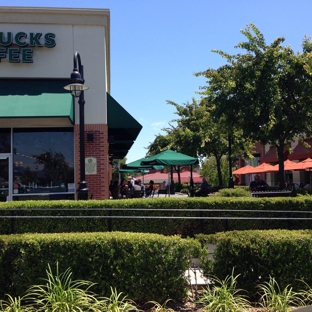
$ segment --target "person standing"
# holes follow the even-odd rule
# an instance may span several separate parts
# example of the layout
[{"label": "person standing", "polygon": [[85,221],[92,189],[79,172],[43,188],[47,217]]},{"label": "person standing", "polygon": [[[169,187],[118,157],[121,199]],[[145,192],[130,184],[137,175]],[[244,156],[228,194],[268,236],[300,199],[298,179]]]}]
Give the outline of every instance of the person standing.
[{"label": "person standing", "polygon": [[150,197],[149,196],[153,195],[154,189],[154,181],[152,180],[150,180],[149,185],[146,189],[146,197]]},{"label": "person standing", "polygon": [[138,183],[141,188],[142,197],[146,197],[146,190],[145,186],[139,178]]},{"label": "person standing", "polygon": [[136,179],[132,174],[131,178],[131,182],[133,187],[135,184]]}]

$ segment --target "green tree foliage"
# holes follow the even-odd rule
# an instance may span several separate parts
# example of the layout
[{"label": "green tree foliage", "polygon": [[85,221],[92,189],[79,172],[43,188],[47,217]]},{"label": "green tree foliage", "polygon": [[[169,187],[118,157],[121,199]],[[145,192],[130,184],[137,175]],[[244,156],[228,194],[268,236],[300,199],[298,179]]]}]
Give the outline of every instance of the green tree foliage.
[{"label": "green tree foliage", "polygon": [[[173,105],[176,109],[175,114],[179,117],[171,121],[168,128],[162,129],[168,134],[164,135],[158,135],[154,141],[149,146],[147,156],[150,156],[170,148],[194,157],[198,157],[204,159],[211,156],[215,158],[216,166],[213,167],[217,175],[218,181],[214,181],[214,185],[218,185],[223,186],[225,181],[228,181],[229,175],[229,170],[225,180],[223,176],[221,159],[224,155],[228,155],[229,149],[229,131],[219,119],[213,118],[210,112],[214,109],[214,105],[206,97],[198,101],[193,98],[191,103],[187,102],[186,104],[180,105],[172,101],[167,101],[168,104]],[[231,139],[233,148],[232,149],[233,152],[231,156],[235,155],[239,152],[242,155],[249,155],[253,145],[241,135],[241,130],[232,131]],[[179,175],[180,169],[177,165],[175,169]]]},{"label": "green tree foliage", "polygon": [[302,141],[304,137],[312,135],[312,125],[310,121],[312,116],[312,80],[309,71],[311,60],[310,50],[311,44],[308,38],[303,39],[303,53],[296,53],[288,46],[282,46],[284,38],[276,38],[269,46],[265,42],[264,36],[253,23],[240,32],[247,38],[247,42],[242,42],[237,45],[244,53],[230,55],[222,51],[214,51],[227,60],[227,64],[217,69],[210,69],[196,75],[204,75],[208,80],[208,85],[202,94],[207,97],[209,102],[215,104],[212,115],[234,132],[239,130],[244,138],[272,145],[276,148],[279,161],[279,181],[282,186],[284,182],[284,171],[283,154],[285,146],[289,148],[292,141],[297,138]]},{"label": "green tree foliage", "polygon": [[[119,160],[118,159],[114,159],[112,162],[112,180],[119,180],[119,168],[126,164],[127,159],[125,158]],[[123,179],[127,179],[127,178],[129,174],[127,173],[120,173],[120,178]],[[120,161],[120,166],[119,164]]]},{"label": "green tree foliage", "polygon": [[228,145],[227,136],[222,129],[218,128],[219,123],[215,123],[211,116],[205,100],[197,101],[193,98],[191,103],[180,105],[169,100],[168,103],[176,107],[176,114],[180,117],[171,122],[176,122],[177,126],[173,129],[172,134],[176,144],[187,153],[189,153],[191,156],[204,158],[211,156],[215,157],[216,161],[216,167],[218,175],[218,182],[216,185],[223,185],[223,179],[221,171],[221,157],[228,152]]},{"label": "green tree foliage", "polygon": [[216,159],[215,157],[210,157],[204,160],[202,164],[202,167],[200,171],[201,176],[206,177],[210,185],[217,185],[226,187],[229,176],[229,164],[226,157],[224,155],[220,160],[220,166],[222,177],[222,184],[220,184],[220,180],[218,174]]},{"label": "green tree foliage", "polygon": [[[211,112],[214,108],[214,104],[207,99],[209,98],[203,98],[197,102],[194,98],[191,103],[180,105],[171,101],[168,101],[169,104],[174,105],[176,109],[176,113],[180,118],[173,120],[177,125],[171,133],[175,143],[186,153],[196,157],[201,157],[202,159],[213,156],[216,162],[216,169],[218,181],[215,185],[223,185],[225,181],[222,172],[221,157],[229,154],[229,131],[219,119],[214,118],[211,114]],[[233,148],[231,157],[239,152],[243,155],[250,154],[252,146],[249,141],[245,139],[239,134],[238,130],[232,132],[231,140]],[[229,172],[226,180],[227,181],[229,177]]]},{"label": "green tree foliage", "polygon": [[145,149],[147,149],[147,152],[145,156],[147,158],[157,154],[165,150],[170,149],[171,149],[172,145],[171,139],[170,139],[169,135],[164,135],[158,134],[155,138],[153,142],[151,142],[149,146]]}]

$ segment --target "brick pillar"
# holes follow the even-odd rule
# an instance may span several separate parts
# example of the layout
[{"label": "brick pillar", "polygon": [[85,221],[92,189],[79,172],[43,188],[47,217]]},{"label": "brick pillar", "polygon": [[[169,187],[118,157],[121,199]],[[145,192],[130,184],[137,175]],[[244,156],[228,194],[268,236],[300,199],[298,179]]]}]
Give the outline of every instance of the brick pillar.
[{"label": "brick pillar", "polygon": [[[89,198],[91,195],[93,199],[109,199],[109,194],[108,190],[110,177],[109,174],[108,145],[108,129],[106,124],[85,124],[85,157],[92,157],[96,158],[97,162],[97,174],[86,174],[86,181],[88,182],[89,194]],[[79,148],[79,124],[75,126],[75,168],[76,190],[78,187],[78,183],[80,179]],[[93,142],[87,142],[87,134],[92,132],[93,136]]]}]

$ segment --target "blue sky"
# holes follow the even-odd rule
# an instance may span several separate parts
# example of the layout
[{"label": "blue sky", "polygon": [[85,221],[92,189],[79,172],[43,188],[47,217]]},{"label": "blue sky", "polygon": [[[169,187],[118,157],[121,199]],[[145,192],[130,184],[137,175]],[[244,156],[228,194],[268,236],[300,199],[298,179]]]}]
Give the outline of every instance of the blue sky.
[{"label": "blue sky", "polygon": [[203,71],[209,68],[217,68],[226,62],[219,55],[211,52],[212,49],[219,49],[229,53],[238,53],[234,46],[246,38],[239,32],[249,23],[254,23],[264,35],[267,43],[271,43],[276,37],[285,37],[285,45],[290,45],[295,52],[301,50],[302,39],[305,35],[312,36],[312,25],[311,21],[312,1],[308,0],[124,0],[90,0],[86,1],[74,0],[16,0],[6,1],[0,0],[0,6],[30,6],[96,8],[110,9],[111,19],[111,95],[138,121],[142,124],[143,128],[127,156],[127,162],[134,161],[145,156],[146,148],[169,122],[176,118],[174,107],[167,104],[166,99],[182,104],[200,96],[196,92],[206,83],[204,78],[194,76],[195,72]]}]

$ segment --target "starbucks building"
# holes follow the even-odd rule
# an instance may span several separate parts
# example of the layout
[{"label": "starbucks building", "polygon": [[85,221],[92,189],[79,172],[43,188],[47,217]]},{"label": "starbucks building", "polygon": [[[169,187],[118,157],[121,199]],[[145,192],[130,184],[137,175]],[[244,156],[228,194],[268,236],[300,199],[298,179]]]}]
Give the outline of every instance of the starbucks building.
[{"label": "starbucks building", "polygon": [[[36,199],[78,199],[77,190],[83,178],[88,183],[83,186],[88,189],[87,198],[104,199],[108,198],[108,188],[111,177],[111,159],[124,159],[138,135],[142,127],[110,94],[110,11],[105,9],[27,8],[29,7],[0,7],[0,201]],[[78,67],[88,89],[83,92],[85,105],[81,103],[81,97],[75,98],[64,87],[70,84],[70,77],[74,67]],[[80,173],[84,168],[84,175]]]}]

